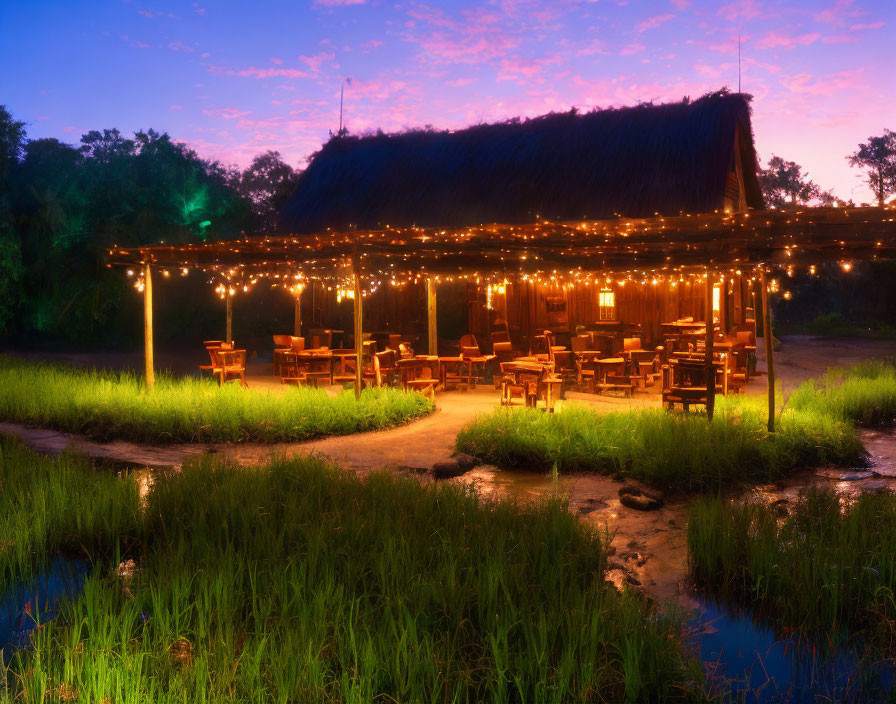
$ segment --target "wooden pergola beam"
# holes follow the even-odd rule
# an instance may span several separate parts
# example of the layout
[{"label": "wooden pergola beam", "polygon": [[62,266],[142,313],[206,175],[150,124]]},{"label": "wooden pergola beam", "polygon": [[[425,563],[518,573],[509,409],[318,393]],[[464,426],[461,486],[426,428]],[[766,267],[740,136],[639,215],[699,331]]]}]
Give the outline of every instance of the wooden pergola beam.
[{"label": "wooden pergola beam", "polygon": [[152,270],[149,263],[145,263],[143,272],[144,278],[144,335],[145,357],[145,379],[147,388],[152,389],[154,385],[154,354],[153,331],[153,303]]},{"label": "wooden pergola beam", "polygon": [[428,343],[428,355],[438,355],[437,307],[436,288],[436,281],[431,278],[427,278],[426,287],[427,311]]},{"label": "wooden pergola beam", "polygon": [[768,416],[768,431],[771,433],[775,431],[775,387],[774,354],[771,319],[768,301],[768,291],[765,270],[762,266],[760,273],[761,300],[763,320],[763,333],[765,341],[767,374]]}]

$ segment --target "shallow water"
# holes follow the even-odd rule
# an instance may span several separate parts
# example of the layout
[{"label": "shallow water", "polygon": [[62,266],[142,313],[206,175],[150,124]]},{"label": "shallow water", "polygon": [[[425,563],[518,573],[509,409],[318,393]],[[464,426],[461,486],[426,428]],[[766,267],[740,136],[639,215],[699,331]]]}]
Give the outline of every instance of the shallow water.
[{"label": "shallow water", "polygon": [[[616,553],[609,561],[608,578],[621,588],[623,584],[641,587],[657,598],[672,598],[694,610],[694,620],[689,629],[689,640],[706,667],[711,694],[754,704],[817,704],[821,702],[875,702],[896,701],[893,662],[878,662],[864,652],[860,641],[845,639],[835,647],[793,632],[777,631],[771,624],[754,618],[750,612],[730,605],[716,603],[695,592],[688,583],[686,540],[687,501],[669,504],[658,511],[643,513],[620,506],[617,493],[620,484],[600,475],[561,476],[555,481],[550,475],[481,467],[456,480],[475,486],[480,495],[510,497],[522,500],[547,496],[555,491],[568,497],[571,509],[589,523],[608,527]],[[795,501],[801,492],[813,485],[832,487],[846,499],[862,492],[896,490],[896,431],[866,429],[859,432],[869,454],[869,466],[854,469],[824,468],[802,472],[774,486],[761,487],[743,495],[743,501]]]},{"label": "shallow water", "polygon": [[76,596],[81,592],[88,573],[88,563],[82,560],[71,560],[58,555],[46,570],[26,582],[19,582],[0,596],[0,647],[3,651],[4,660],[8,661],[13,652],[29,645],[31,631],[40,624],[55,618],[57,613],[56,606],[59,599]]},{"label": "shallow water", "polygon": [[700,598],[696,607],[697,620],[690,635],[706,669],[712,693],[729,693],[734,701],[743,701],[749,704],[815,704],[819,702],[885,702],[893,691],[894,677],[893,663],[875,660],[873,656],[865,654],[860,641],[845,642],[834,648],[828,643],[812,640],[793,632],[776,632],[771,625],[754,620],[748,612]]}]

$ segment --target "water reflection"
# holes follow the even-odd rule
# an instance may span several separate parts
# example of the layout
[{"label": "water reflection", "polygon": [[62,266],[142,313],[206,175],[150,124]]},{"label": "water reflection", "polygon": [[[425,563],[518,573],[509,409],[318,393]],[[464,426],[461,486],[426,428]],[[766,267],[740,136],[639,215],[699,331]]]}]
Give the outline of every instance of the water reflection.
[{"label": "water reflection", "polygon": [[834,646],[827,642],[820,642],[794,632],[776,632],[772,626],[752,618],[748,612],[700,598],[696,608],[697,617],[691,634],[706,669],[713,694],[729,693],[735,700],[753,704],[815,704],[819,702],[885,702],[893,691],[893,662],[876,659],[865,651],[860,639],[846,640]]},{"label": "water reflection", "polygon": [[55,617],[57,601],[62,598],[77,596],[81,592],[88,573],[88,562],[81,560],[73,560],[58,556],[50,563],[47,569],[30,580],[16,583],[0,596],[0,646],[3,650],[4,661],[8,661],[13,652],[29,645],[31,631],[36,627]]}]

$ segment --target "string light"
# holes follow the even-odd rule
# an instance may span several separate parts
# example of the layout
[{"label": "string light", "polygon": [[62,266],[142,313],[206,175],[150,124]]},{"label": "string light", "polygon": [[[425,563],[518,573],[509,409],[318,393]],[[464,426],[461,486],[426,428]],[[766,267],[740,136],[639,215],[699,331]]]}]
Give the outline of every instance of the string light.
[{"label": "string light", "polygon": [[[881,234],[896,234],[896,206],[881,208],[815,208],[747,213],[680,214],[676,216],[562,223],[545,220],[519,225],[492,225],[438,230],[413,227],[347,232],[326,231],[310,236],[262,237],[235,241],[109,249],[108,265],[126,265],[128,277],[135,277],[136,265],[157,265],[165,278],[171,266],[186,276],[191,268],[202,271],[221,296],[248,292],[261,280],[299,295],[308,281],[322,281],[341,298],[353,296],[355,265],[363,297],[370,295],[384,284],[398,288],[427,280],[475,283],[490,289],[490,303],[496,293],[505,295],[507,285],[521,282],[569,289],[576,286],[675,286],[704,280],[708,270],[728,283],[764,258],[768,270],[780,270],[793,278],[797,267],[807,266],[811,276],[817,273],[816,263],[806,264],[817,253],[819,261],[831,261],[830,251],[836,247],[841,257],[852,249],[876,248],[874,258],[894,258],[896,251]],[[852,271],[852,261],[838,259],[843,272]],[[767,264],[777,260],[776,253],[784,255],[786,264]]]}]

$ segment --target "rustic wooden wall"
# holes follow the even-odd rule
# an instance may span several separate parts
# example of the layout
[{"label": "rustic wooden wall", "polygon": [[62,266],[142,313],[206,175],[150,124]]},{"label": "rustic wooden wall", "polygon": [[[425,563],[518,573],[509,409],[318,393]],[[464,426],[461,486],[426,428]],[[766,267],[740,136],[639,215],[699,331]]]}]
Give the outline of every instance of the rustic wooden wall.
[{"label": "rustic wooden wall", "polygon": [[[586,325],[599,321],[598,295],[603,286],[579,284],[534,284],[530,282],[507,284],[505,294],[492,293],[492,310],[486,307],[486,287],[463,282],[439,283],[437,294],[440,339],[455,339],[468,330],[486,342],[495,319],[505,319],[515,340],[527,339],[531,333],[546,329],[574,334],[577,325]],[[645,343],[651,345],[663,343],[661,323],[688,317],[703,321],[705,308],[705,288],[702,281],[664,282],[642,284],[636,281],[616,282],[609,287],[615,292],[618,323],[640,324]],[[427,334],[425,284],[421,282],[400,287],[385,285],[364,300],[364,331],[391,331],[405,333],[410,338]],[[318,284],[313,293],[307,290],[303,296],[303,322],[305,326],[317,325],[349,331],[352,327],[352,305],[348,299],[336,304],[336,294]],[[727,332],[744,323],[748,307],[752,308],[752,293],[748,281],[735,277],[726,280],[720,318]]]}]

